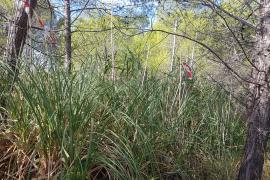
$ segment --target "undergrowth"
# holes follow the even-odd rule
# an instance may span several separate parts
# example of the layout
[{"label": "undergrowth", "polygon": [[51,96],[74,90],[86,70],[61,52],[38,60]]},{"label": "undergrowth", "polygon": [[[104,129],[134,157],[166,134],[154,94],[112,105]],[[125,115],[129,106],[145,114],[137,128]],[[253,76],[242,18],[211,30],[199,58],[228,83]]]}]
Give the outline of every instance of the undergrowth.
[{"label": "undergrowth", "polygon": [[42,69],[34,71],[27,70],[20,74],[13,86],[13,90],[2,94],[6,103],[1,112],[6,115],[2,117],[0,140],[0,179],[53,179],[154,179],[234,179],[243,143],[244,132],[241,117],[237,112],[231,96],[227,94],[221,89],[201,80],[180,79],[176,73],[161,76],[149,75],[147,80],[142,84],[142,78],[140,73],[131,77],[118,78],[115,83],[103,76],[98,76],[86,67],[70,75],[61,70],[48,72]]}]

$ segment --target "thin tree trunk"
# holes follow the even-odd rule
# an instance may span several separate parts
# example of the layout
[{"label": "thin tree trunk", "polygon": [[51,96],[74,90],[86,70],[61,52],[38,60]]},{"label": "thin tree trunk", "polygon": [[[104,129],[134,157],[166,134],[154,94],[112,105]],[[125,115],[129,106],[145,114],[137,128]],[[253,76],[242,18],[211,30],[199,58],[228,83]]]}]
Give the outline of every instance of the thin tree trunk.
[{"label": "thin tree trunk", "polygon": [[[195,59],[194,54],[195,56],[195,48],[196,44],[197,43],[193,42],[192,53],[191,54],[190,67],[194,69],[195,67],[194,68]],[[197,38],[197,34],[196,32],[195,39],[196,41]]]},{"label": "thin tree trunk", "polygon": [[259,12],[260,20],[259,19],[260,25],[257,31],[256,38],[256,44],[254,48],[254,55],[253,62],[257,67],[261,71],[259,71],[254,68],[252,73],[252,77],[255,83],[259,84],[261,85],[251,84],[250,89],[253,94],[252,107],[248,121],[248,128],[245,147],[245,152],[240,168],[238,176],[238,180],[254,180],[261,179],[262,175],[263,168],[264,162],[264,156],[266,151],[266,147],[269,134],[270,126],[270,87],[269,83],[270,73],[270,18],[270,0],[261,0],[260,2],[261,4]]},{"label": "thin tree trunk", "polygon": [[144,82],[147,80],[148,76],[148,69],[147,71],[148,65],[148,61],[150,53],[150,47],[148,43],[146,58],[144,70],[142,81],[141,86],[144,86]]},{"label": "thin tree trunk", "polygon": [[[169,70],[171,73],[173,70],[174,59],[175,55],[176,45],[176,35],[173,35],[172,47],[172,51]],[[174,27],[174,33],[176,33],[178,24],[178,20],[175,20]]]},{"label": "thin tree trunk", "polygon": [[111,37],[110,36],[111,40],[110,38],[111,42],[111,56],[112,60],[111,58],[112,62],[112,72],[111,77],[113,82],[114,82],[116,77],[115,68],[115,61],[114,52],[114,48],[113,33],[113,21],[112,23],[113,19],[113,13],[112,15],[113,11],[113,6],[112,4],[113,0],[111,0],[111,10],[110,19],[111,33],[110,31],[111,35],[110,33]]},{"label": "thin tree trunk", "polygon": [[10,22],[7,46],[6,55],[8,65],[9,65],[14,72],[18,70],[17,65],[18,67],[18,59],[22,52],[23,48],[25,44],[28,28],[29,28],[28,23],[29,17],[31,18],[33,14],[33,10],[34,10],[37,4],[37,0],[30,0],[29,2],[30,6],[29,15],[28,15],[23,7],[20,8],[15,5],[14,17],[12,22]]},{"label": "thin tree trunk", "polygon": [[71,37],[71,21],[70,4],[70,0],[64,0],[65,18],[64,22],[65,26],[65,59],[64,64],[66,69],[70,74],[71,70],[71,62],[72,54]]},{"label": "thin tree trunk", "polygon": [[[9,66],[13,72],[14,73],[8,73],[8,75],[7,79],[10,83],[8,87],[10,91],[13,87],[13,82],[19,70],[18,65],[18,60],[22,52],[26,39],[29,26],[28,25],[29,18],[32,18],[33,12],[37,4],[37,0],[31,0],[27,2],[29,2],[30,6],[29,10],[29,14],[27,14],[24,7],[18,7],[17,3],[15,1],[14,4],[14,14],[12,19],[13,20],[9,22],[9,25],[7,43],[6,47],[7,47],[5,52],[6,62]],[[0,97],[0,107],[6,107],[6,100],[2,93]],[[0,111],[0,116],[4,121],[7,117],[7,116],[6,112]],[[4,91],[4,87],[0,87],[2,91],[3,92]],[[4,71],[1,75],[1,76],[5,76]]]}]

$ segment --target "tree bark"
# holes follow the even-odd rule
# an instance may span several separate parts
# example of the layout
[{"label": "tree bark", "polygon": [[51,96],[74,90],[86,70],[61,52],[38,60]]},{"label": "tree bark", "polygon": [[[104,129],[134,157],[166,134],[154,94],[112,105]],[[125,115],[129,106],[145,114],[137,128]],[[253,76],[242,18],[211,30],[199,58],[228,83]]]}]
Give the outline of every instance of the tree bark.
[{"label": "tree bark", "polygon": [[14,17],[12,22],[10,22],[7,46],[6,55],[8,65],[9,65],[14,72],[17,71],[18,59],[24,47],[28,29],[28,23],[29,17],[32,18],[33,12],[37,4],[37,0],[29,0],[30,8],[29,15],[26,13],[24,8],[15,7]]},{"label": "tree bark", "polygon": [[264,157],[266,150],[267,142],[269,134],[270,126],[270,86],[269,82],[270,78],[270,15],[270,0],[261,0],[260,2],[261,4],[259,12],[260,22],[256,35],[256,44],[254,48],[254,53],[253,62],[259,70],[257,70],[254,68],[252,72],[252,76],[254,83],[250,85],[250,89],[253,95],[252,102],[252,107],[248,121],[248,128],[246,140],[244,157],[243,157],[238,176],[238,180],[254,180],[261,179],[262,175],[263,168],[264,162]]},{"label": "tree bark", "polygon": [[64,64],[66,69],[70,74],[71,71],[71,62],[72,54],[71,37],[71,21],[70,4],[70,0],[64,0],[65,14],[65,60]]}]

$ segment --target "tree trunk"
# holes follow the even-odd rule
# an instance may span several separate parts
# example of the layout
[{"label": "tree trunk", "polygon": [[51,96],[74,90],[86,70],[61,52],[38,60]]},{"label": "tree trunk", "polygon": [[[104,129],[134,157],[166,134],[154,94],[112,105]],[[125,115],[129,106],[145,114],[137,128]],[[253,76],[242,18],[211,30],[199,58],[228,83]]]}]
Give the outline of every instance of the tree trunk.
[{"label": "tree trunk", "polygon": [[246,138],[245,152],[244,156],[239,172],[238,179],[241,180],[252,180],[261,179],[264,161],[264,154],[266,150],[267,139],[269,129],[270,106],[269,102],[262,104],[261,105],[259,101],[255,108],[254,106],[254,108],[248,125],[247,140]]},{"label": "tree trunk", "polygon": [[64,0],[65,14],[65,60],[64,64],[66,69],[70,74],[71,71],[71,60],[72,54],[71,37],[71,21],[70,4],[70,0]]},{"label": "tree trunk", "polygon": [[270,78],[270,15],[270,0],[261,0],[260,2],[261,4],[259,12],[260,19],[259,20],[260,23],[256,35],[256,44],[254,48],[254,53],[253,62],[258,69],[253,68],[252,76],[254,83],[250,85],[250,89],[252,93],[253,97],[252,103],[252,107],[248,121],[248,128],[245,147],[245,152],[240,168],[238,176],[238,180],[254,180],[261,179],[262,175],[263,168],[264,162],[264,156],[266,151],[266,147],[269,134],[270,126],[270,86],[269,82]]},{"label": "tree trunk", "polygon": [[18,57],[20,56],[24,46],[27,34],[28,28],[28,19],[30,15],[30,19],[31,18],[33,14],[33,10],[34,10],[37,4],[37,0],[29,0],[29,1],[30,6],[29,15],[25,11],[24,7],[20,8],[16,6],[15,5],[14,17],[12,22],[10,22],[9,28],[9,32],[7,45],[6,56],[8,65],[9,65],[14,72],[18,70],[17,68],[18,62]]},{"label": "tree trunk", "polygon": [[111,29],[110,34],[111,50],[111,61],[112,65],[111,78],[114,83],[116,78],[115,65],[114,49],[113,31],[113,0],[111,0],[110,18],[110,24],[111,28],[110,26]]},{"label": "tree trunk", "polygon": [[[169,72],[172,72],[173,71],[173,67],[175,55],[176,47],[176,35],[173,35],[172,48],[171,58],[169,64]],[[178,20],[175,20],[174,25],[174,33],[176,33],[178,24]]]}]

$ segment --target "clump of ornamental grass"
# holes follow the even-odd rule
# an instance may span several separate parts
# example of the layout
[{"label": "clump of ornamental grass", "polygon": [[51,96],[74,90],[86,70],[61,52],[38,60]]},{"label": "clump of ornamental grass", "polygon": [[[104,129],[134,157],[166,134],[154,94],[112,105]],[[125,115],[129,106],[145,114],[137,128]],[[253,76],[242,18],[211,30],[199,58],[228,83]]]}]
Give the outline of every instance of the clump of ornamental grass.
[{"label": "clump of ornamental grass", "polygon": [[241,117],[235,110],[232,98],[219,88],[197,80],[180,79],[177,73],[158,77],[151,73],[142,85],[141,72],[131,77],[120,78],[115,82],[96,74],[93,68],[83,68],[69,75],[63,70],[49,71],[38,69],[34,71],[26,70],[19,75],[11,93],[7,96],[5,110],[7,114],[7,122],[1,124],[0,145],[2,154],[0,156],[0,176],[5,179],[30,178],[89,179],[168,179],[172,178],[185,179],[215,179],[235,176],[235,165],[238,161],[239,152],[242,148],[244,132]]}]

